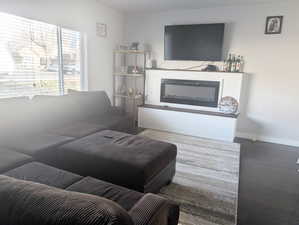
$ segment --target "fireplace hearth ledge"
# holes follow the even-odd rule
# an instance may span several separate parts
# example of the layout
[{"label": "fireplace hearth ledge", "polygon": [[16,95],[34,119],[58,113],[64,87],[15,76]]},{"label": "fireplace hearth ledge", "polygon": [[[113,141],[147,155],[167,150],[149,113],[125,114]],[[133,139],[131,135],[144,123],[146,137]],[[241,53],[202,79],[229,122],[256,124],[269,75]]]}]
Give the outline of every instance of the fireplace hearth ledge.
[{"label": "fireplace hearth ledge", "polygon": [[166,110],[179,112],[183,112],[197,114],[208,115],[212,116],[216,116],[232,118],[238,118],[240,114],[240,113],[231,114],[220,112],[211,111],[197,110],[189,109],[179,108],[166,106],[154,105],[146,104],[138,107],[147,108],[163,110]]}]

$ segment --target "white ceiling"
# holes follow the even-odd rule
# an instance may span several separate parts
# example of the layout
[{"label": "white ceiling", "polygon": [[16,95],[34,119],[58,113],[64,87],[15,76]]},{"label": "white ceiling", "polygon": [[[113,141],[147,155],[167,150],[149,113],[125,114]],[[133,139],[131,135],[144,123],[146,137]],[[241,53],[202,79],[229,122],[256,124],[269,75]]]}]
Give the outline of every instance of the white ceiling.
[{"label": "white ceiling", "polygon": [[[227,5],[246,4],[262,3],[281,2],[280,0],[97,0],[113,8],[126,12],[148,12],[163,11],[181,9],[190,9],[208,7],[223,6]],[[282,0],[283,2],[287,0]]]}]

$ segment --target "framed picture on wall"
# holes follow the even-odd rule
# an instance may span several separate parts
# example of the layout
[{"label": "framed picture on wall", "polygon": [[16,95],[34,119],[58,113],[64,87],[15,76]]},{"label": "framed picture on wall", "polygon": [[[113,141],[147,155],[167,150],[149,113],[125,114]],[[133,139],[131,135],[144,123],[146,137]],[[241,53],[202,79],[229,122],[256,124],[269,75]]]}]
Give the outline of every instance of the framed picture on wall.
[{"label": "framed picture on wall", "polygon": [[281,34],[282,30],[283,18],[283,16],[269,16],[268,18],[267,16],[266,23],[265,34]]},{"label": "framed picture on wall", "polygon": [[107,25],[103,23],[96,23],[96,32],[98,37],[106,38],[107,36]]}]

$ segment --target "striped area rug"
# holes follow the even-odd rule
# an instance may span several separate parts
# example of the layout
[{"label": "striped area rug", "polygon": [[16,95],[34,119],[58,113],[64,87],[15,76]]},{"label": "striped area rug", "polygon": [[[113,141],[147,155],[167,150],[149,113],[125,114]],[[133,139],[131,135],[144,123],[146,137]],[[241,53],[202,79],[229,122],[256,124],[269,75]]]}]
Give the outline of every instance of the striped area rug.
[{"label": "striped area rug", "polygon": [[234,225],[236,220],[238,184],[239,176],[240,145],[235,143],[230,143],[176,134],[153,130],[146,130],[139,134],[156,140],[163,141],[175,144],[178,148],[177,166],[177,170],[172,184],[162,189],[160,194],[165,197],[169,198],[178,202],[181,206],[180,225]]}]

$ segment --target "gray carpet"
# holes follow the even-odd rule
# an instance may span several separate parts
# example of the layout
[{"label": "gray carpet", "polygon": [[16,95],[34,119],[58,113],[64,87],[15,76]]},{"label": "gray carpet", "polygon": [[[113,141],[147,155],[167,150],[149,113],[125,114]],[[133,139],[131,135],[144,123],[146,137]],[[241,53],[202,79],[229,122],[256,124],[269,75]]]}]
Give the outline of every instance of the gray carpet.
[{"label": "gray carpet", "polygon": [[181,205],[180,223],[183,225],[234,225],[236,220],[238,184],[239,176],[239,167],[240,145],[235,143],[230,143],[205,139],[158,131],[152,130],[146,130],[139,135],[154,139],[171,143],[176,144],[178,148],[177,171],[173,183],[161,190],[161,195],[176,201]]}]

